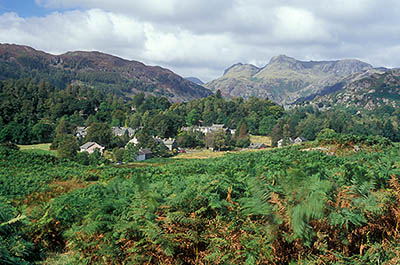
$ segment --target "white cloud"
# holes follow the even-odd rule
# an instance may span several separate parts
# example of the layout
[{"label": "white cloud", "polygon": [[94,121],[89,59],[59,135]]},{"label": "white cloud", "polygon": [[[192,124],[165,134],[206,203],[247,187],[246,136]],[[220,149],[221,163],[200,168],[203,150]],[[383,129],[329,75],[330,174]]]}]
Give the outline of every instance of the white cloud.
[{"label": "white cloud", "polygon": [[101,10],[96,9],[85,11],[73,11],[62,13],[55,12],[45,17],[35,18],[23,18],[19,17],[14,13],[7,13],[0,16],[0,42],[16,43],[30,45],[37,48],[52,52],[62,52],[79,49],[90,50],[109,50],[114,47],[125,46],[129,46],[133,49],[137,49],[142,47],[145,39],[144,24],[136,21],[128,17],[105,12]]},{"label": "white cloud", "polygon": [[99,50],[129,59],[142,61],[148,64],[158,64],[171,69],[184,76],[192,75],[201,77],[207,81],[221,74],[225,68],[236,62],[254,63],[262,67],[273,55],[284,54],[304,60],[315,60],[345,58],[359,58],[376,65],[399,66],[400,62],[397,58],[400,27],[397,22],[400,12],[400,2],[393,0],[380,1],[372,0],[286,0],[282,1],[266,0],[215,0],[211,1],[197,0],[184,1],[176,0],[35,0],[41,5],[58,11],[44,17],[30,18],[22,18],[15,13],[6,13],[0,16],[0,42],[24,44],[53,53],[60,53],[71,50]]},{"label": "white cloud", "polygon": [[311,12],[307,10],[289,7],[279,7],[276,12],[277,23],[274,28],[274,37],[281,41],[286,42],[306,42],[310,43],[316,41],[320,42],[330,39],[329,33],[325,30],[323,26],[323,22],[316,19]]}]

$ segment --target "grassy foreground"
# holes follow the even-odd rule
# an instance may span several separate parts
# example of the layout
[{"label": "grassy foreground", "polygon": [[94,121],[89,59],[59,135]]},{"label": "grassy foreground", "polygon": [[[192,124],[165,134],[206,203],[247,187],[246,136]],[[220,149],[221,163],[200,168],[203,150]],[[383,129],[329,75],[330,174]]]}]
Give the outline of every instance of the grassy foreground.
[{"label": "grassy foreground", "polygon": [[231,264],[400,264],[400,234],[397,226],[400,222],[400,149],[384,139],[347,137],[323,140],[321,147],[330,146],[329,153],[324,149],[303,151],[304,146],[228,154],[218,158],[200,159],[188,159],[154,160],[151,166],[119,167],[113,165],[85,166],[48,155],[0,147],[0,264]]}]

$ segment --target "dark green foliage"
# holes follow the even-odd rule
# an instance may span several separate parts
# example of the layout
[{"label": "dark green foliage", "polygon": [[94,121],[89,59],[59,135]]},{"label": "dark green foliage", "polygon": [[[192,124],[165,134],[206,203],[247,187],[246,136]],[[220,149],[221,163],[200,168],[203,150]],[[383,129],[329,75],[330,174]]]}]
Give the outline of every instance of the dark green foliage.
[{"label": "dark green foliage", "polygon": [[91,124],[87,131],[87,134],[85,138],[85,142],[95,142],[101,145],[105,146],[109,146],[111,142],[112,136],[112,131],[110,126],[106,123],[94,123],[92,124]]},{"label": "dark green foliage", "polygon": [[[69,252],[75,263],[97,264],[102,263],[199,264],[203,263],[224,264],[287,264],[294,261],[302,263],[318,259],[329,264],[345,260],[356,263],[380,261],[387,262],[397,257],[396,243],[399,239],[394,224],[399,220],[394,213],[398,210],[398,199],[400,168],[398,147],[382,146],[384,152],[359,152],[347,157],[331,156],[315,151],[301,151],[296,148],[284,148],[267,151],[229,155],[218,159],[179,161],[159,166],[132,168],[115,168],[111,166],[89,167],[37,154],[21,152],[11,147],[0,147],[0,195],[15,202],[16,207],[7,202],[0,209],[2,224],[18,217],[26,203],[30,210],[26,217],[10,225],[17,230],[7,230],[7,244],[0,246],[8,259],[19,257],[18,262],[38,260],[40,256],[28,256],[38,247],[43,249],[42,255],[46,255],[46,251]],[[22,254],[10,251],[16,243],[27,251]]]},{"label": "dark green foliage", "polygon": [[202,147],[204,146],[204,142],[203,140],[204,136],[203,133],[196,131],[191,130],[189,131],[185,131],[178,135],[177,139],[177,143],[179,147],[190,148]]},{"label": "dark green foliage", "polygon": [[374,110],[366,110],[358,108],[351,108],[333,107],[328,110],[321,111],[316,107],[307,106],[305,107],[297,107],[286,112],[284,116],[275,124],[271,131],[271,135],[274,142],[282,138],[284,125],[288,125],[289,136],[294,138],[300,136],[310,140],[314,140],[320,131],[324,129],[331,129],[340,134],[349,134],[363,136],[373,136],[377,135],[385,137],[392,141],[398,141],[399,131],[396,127],[400,121],[399,112],[394,110],[390,105],[383,105],[382,107]]},{"label": "dark green foliage", "polygon": [[114,148],[113,151],[113,157],[116,162],[122,162],[123,160],[124,155],[125,151],[125,149],[123,148]]},{"label": "dark green foliage", "polygon": [[59,137],[58,136],[59,141],[58,143],[57,154],[59,158],[67,158],[72,159],[76,157],[78,149],[79,149],[78,142],[76,138],[72,135],[67,134]]},{"label": "dark green foliage", "polygon": [[19,213],[4,197],[0,196],[0,264],[28,264],[38,256],[35,253],[35,248],[33,242],[29,242],[24,236],[23,231],[20,230],[28,223],[24,220],[28,217]]}]

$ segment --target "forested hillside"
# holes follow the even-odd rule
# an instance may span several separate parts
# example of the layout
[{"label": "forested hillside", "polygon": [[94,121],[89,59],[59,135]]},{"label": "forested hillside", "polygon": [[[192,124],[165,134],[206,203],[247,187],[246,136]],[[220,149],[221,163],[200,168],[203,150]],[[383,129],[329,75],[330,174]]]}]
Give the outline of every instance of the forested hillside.
[{"label": "forested hillside", "polygon": [[97,167],[85,166],[52,157],[18,151],[11,146],[0,146],[0,262],[4,264],[29,264],[39,261],[49,264],[284,264],[295,262],[302,264],[395,264],[399,262],[399,235],[396,225],[399,221],[400,188],[399,179],[400,174],[399,147],[380,137],[336,136],[326,130],[313,145],[231,155],[219,159],[176,161],[164,165],[135,168]]},{"label": "forested hillside", "polygon": [[130,97],[138,93],[143,92],[147,94],[166,97],[175,102],[181,102],[209,96],[212,92],[206,88],[184,79],[171,71],[157,66],[147,66],[142,63],[135,61],[130,61],[117,57],[111,55],[98,52],[86,52],[82,51],[70,52],[60,55],[54,55],[39,51],[27,46],[7,44],[0,44],[0,80],[27,78],[33,79],[37,82],[40,80],[45,80],[57,88],[62,89],[69,85],[76,85],[86,86],[116,94],[122,97]]},{"label": "forested hillside", "polygon": [[249,131],[254,134],[268,134],[272,127],[283,114],[283,108],[268,100],[254,98],[247,100],[239,99],[227,100],[217,95],[185,103],[177,103],[173,104],[164,97],[146,96],[142,92],[130,99],[123,98],[107,90],[82,86],[69,86],[65,89],[60,89],[44,81],[38,83],[31,79],[6,80],[0,83],[0,95],[2,99],[0,103],[0,142],[10,141],[14,143],[25,144],[39,142],[51,142],[55,136],[55,129],[61,120],[67,121],[68,125],[67,133],[72,133],[77,126],[88,126],[95,122],[107,123],[112,126],[128,126],[134,128],[144,127],[150,134],[162,137],[176,137],[181,126],[201,125],[209,125],[216,123],[224,124],[228,128],[239,128],[242,123],[248,124]]}]

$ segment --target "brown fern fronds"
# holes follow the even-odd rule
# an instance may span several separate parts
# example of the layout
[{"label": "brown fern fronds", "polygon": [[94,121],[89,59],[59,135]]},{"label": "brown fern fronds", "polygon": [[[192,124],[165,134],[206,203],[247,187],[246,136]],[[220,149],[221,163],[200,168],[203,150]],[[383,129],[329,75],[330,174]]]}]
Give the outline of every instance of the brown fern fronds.
[{"label": "brown fern fronds", "polygon": [[352,208],[351,201],[356,196],[355,194],[351,192],[351,188],[348,186],[343,186],[341,190],[338,193],[336,197],[336,201],[335,206],[336,209],[343,208]]},{"label": "brown fern fronds", "polygon": [[389,182],[390,187],[395,191],[396,195],[397,202],[400,203],[400,185],[395,175],[393,174],[392,174],[390,179]]}]

